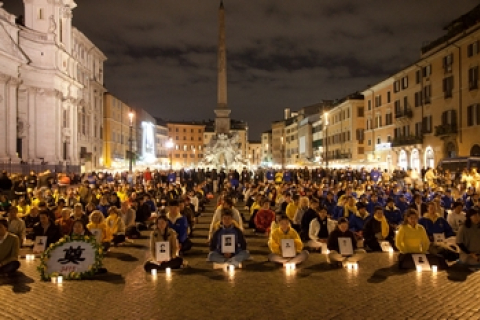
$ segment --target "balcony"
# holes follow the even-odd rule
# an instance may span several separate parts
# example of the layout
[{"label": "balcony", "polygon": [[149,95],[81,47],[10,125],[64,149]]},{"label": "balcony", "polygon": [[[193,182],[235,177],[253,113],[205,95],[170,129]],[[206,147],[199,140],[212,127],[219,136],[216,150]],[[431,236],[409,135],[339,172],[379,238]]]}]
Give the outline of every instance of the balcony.
[{"label": "balcony", "polygon": [[450,125],[452,124],[444,124],[435,127],[435,131],[434,135],[438,137],[442,137],[452,135],[457,134],[457,128],[456,124]]},{"label": "balcony", "polygon": [[405,108],[407,109],[400,110],[396,110],[395,113],[395,118],[398,119],[405,118],[409,118],[409,119],[413,117],[413,111],[409,108]]},{"label": "balcony", "polygon": [[423,137],[417,136],[401,136],[393,139],[392,143],[392,147],[399,147],[409,145],[422,144],[423,142]]},{"label": "balcony", "polygon": [[350,158],[352,158],[352,154],[350,153],[338,153],[334,154],[331,158],[333,160],[352,159]]}]

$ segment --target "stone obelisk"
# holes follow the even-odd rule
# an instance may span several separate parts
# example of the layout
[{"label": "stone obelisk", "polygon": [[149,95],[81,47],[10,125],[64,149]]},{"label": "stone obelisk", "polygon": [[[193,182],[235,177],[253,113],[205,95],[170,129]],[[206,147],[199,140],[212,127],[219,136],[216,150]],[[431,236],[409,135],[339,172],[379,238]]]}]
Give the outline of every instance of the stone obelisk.
[{"label": "stone obelisk", "polygon": [[215,130],[216,134],[230,134],[230,115],[231,111],[227,105],[227,75],[226,52],[226,38],[225,33],[226,29],[225,24],[225,11],[223,3],[223,0],[221,0],[219,11],[219,32],[218,55],[218,69],[217,106],[215,110],[216,117],[215,122]]}]

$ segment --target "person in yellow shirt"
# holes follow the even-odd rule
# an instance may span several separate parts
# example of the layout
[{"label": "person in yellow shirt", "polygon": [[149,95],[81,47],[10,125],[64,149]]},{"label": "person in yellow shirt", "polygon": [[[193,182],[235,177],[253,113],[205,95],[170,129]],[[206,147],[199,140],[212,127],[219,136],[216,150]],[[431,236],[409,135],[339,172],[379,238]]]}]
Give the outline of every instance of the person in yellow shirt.
[{"label": "person in yellow shirt", "polygon": [[[303,244],[298,234],[290,225],[289,219],[286,215],[282,215],[279,220],[279,227],[272,232],[271,237],[268,243],[269,248],[272,253],[268,256],[268,260],[272,262],[284,265],[288,263],[292,263],[296,265],[301,263],[308,259],[309,254],[307,250],[303,250]],[[296,256],[292,257],[284,257],[285,254],[282,249],[282,241],[288,239],[293,239],[295,248]]]},{"label": "person in yellow shirt", "polygon": [[87,229],[96,237],[102,245],[104,249],[104,252],[108,250],[110,246],[110,242],[108,238],[107,232],[107,228],[104,219],[105,219],[102,212],[98,210],[94,210],[90,215],[89,220],[90,218],[90,222],[87,226]]},{"label": "person in yellow shirt", "polygon": [[19,218],[23,218],[30,214],[30,206],[26,203],[25,199],[21,198],[17,206],[18,212],[18,216]]},{"label": "person in yellow shirt", "polygon": [[298,194],[294,194],[292,197],[292,202],[289,203],[286,208],[286,214],[291,222],[291,224],[294,220],[295,215],[297,211],[299,204],[300,197]]},{"label": "person in yellow shirt", "polygon": [[126,239],[125,234],[125,225],[122,218],[118,214],[118,209],[113,206],[108,209],[108,216],[105,220],[105,222],[107,233],[107,239],[111,242],[116,246],[121,243],[124,243]]},{"label": "person in yellow shirt", "polygon": [[395,240],[395,244],[400,253],[398,258],[399,262],[399,268],[403,269],[414,268],[414,264],[412,258],[412,254],[426,254],[430,245],[430,241],[424,227],[418,223],[418,212],[414,209],[408,209],[404,215],[404,221],[398,230]]}]

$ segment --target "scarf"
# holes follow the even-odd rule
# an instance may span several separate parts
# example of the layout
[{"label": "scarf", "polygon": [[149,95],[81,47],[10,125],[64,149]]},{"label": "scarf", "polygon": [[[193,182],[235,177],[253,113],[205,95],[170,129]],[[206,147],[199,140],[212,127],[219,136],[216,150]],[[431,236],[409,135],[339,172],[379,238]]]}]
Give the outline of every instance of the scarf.
[{"label": "scarf", "polygon": [[381,216],[383,217],[379,219],[378,217],[374,215],[373,218],[381,223],[381,231],[383,239],[385,239],[388,237],[389,233],[389,226],[387,221],[385,217],[386,216]]},{"label": "scarf", "polygon": [[345,204],[344,209],[344,217],[349,218],[349,213],[352,212],[352,214],[357,215],[358,215],[358,213],[356,205],[350,206],[347,204]]}]

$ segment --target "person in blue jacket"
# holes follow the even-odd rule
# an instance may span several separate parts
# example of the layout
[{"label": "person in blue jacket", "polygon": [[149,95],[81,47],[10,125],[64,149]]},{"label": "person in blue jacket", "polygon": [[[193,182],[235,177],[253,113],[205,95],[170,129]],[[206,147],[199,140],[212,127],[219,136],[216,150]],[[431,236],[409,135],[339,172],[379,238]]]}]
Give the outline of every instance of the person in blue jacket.
[{"label": "person in blue jacket", "polygon": [[395,229],[403,222],[403,215],[399,208],[396,207],[393,198],[389,198],[387,201],[387,204],[384,210],[384,215],[388,222],[391,227]]},{"label": "person in blue jacket", "polygon": [[353,214],[349,216],[349,228],[355,235],[358,241],[359,240],[363,238],[363,231],[364,225],[366,222],[370,217],[366,209],[366,206],[362,203],[358,203],[357,212],[356,214]]},{"label": "person in blue jacket", "polygon": [[373,193],[370,197],[370,199],[367,205],[367,210],[370,216],[373,216],[375,208],[376,207],[378,206],[383,207],[383,205],[379,202],[378,195],[375,193]]},{"label": "person in blue jacket", "polygon": [[327,214],[331,217],[333,218],[336,205],[336,201],[335,203],[333,192],[329,191],[327,191],[326,196],[322,204],[327,210]]},{"label": "person in blue jacket", "polygon": [[445,209],[448,210],[452,209],[452,205],[454,202],[454,200],[451,193],[451,189],[446,189],[446,191],[444,195],[442,197],[442,201]]},{"label": "person in blue jacket", "polygon": [[[234,224],[232,209],[222,209],[222,222],[216,227],[218,228],[214,233],[210,242],[210,252],[208,256],[208,261],[215,262],[220,264],[231,265],[239,267],[242,262],[248,259],[251,256],[247,250],[247,244],[242,231]],[[229,241],[234,247],[234,252],[225,252],[222,246]],[[233,239],[226,239],[223,241],[224,236],[232,236]]]},{"label": "person in blue jacket", "polygon": [[177,237],[179,244],[180,253],[183,253],[191,249],[192,243],[190,239],[188,239],[188,222],[187,218],[180,213],[180,208],[178,200],[171,200],[169,204],[169,210],[167,214],[169,228],[173,229],[177,233]]},{"label": "person in blue jacket", "polygon": [[396,204],[397,208],[399,209],[402,214],[402,216],[409,207],[409,203],[403,194],[400,194],[398,197],[398,201]]},{"label": "person in blue jacket", "polygon": [[273,181],[274,181],[274,173],[272,169],[269,169],[266,174],[266,178],[268,182]]},{"label": "person in blue jacket", "polygon": [[375,168],[374,167],[370,174],[371,179],[376,183],[377,181],[378,183],[378,181],[381,176],[380,172]]},{"label": "person in blue jacket", "polygon": [[420,218],[419,223],[421,225],[424,227],[429,237],[430,241],[434,241],[433,234],[438,234],[443,233],[446,239],[447,238],[455,236],[453,230],[447,221],[443,217],[439,217],[435,209],[435,205],[432,201],[427,204],[427,211],[424,216]]}]

